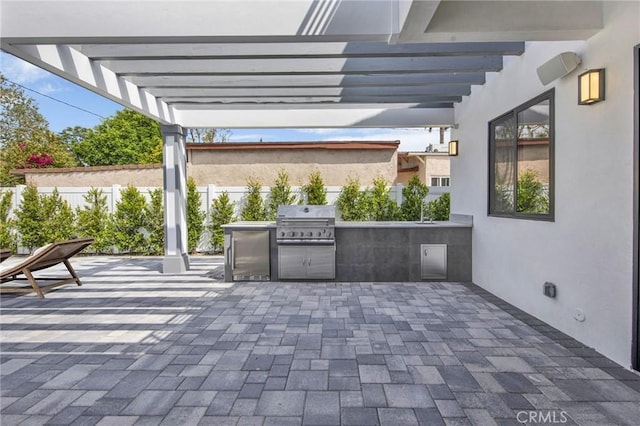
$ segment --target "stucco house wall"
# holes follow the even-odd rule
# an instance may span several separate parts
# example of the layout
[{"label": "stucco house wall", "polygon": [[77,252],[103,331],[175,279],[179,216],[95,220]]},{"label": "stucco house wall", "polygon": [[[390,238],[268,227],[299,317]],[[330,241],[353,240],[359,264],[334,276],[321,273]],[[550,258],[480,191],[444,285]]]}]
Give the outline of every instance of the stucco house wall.
[{"label": "stucco house wall", "polygon": [[308,176],[313,171],[319,171],[325,184],[329,186],[340,186],[345,184],[350,177],[357,178],[362,185],[369,185],[376,177],[380,176],[390,183],[395,183],[397,172],[397,150],[398,142],[388,142],[380,143],[373,142],[369,143],[312,143],[298,144],[276,143],[238,144],[188,144],[187,174],[195,179],[198,185],[209,184],[231,186],[244,186],[249,175],[269,186],[276,178],[279,171],[282,170],[288,173],[291,185],[302,185],[308,182]]},{"label": "stucco house wall", "polygon": [[399,162],[402,165],[398,167],[398,175],[396,183],[407,184],[413,174],[417,173],[420,178],[421,182],[429,186],[431,185],[431,176],[446,177],[450,176],[450,158],[447,153],[410,152],[398,154],[401,158]]},{"label": "stucco house wall", "polygon": [[[257,178],[265,187],[271,185],[281,170],[287,172],[292,186],[307,184],[311,171],[319,171],[326,186],[342,186],[352,177],[358,179],[363,186],[370,185],[375,178],[381,177],[391,184],[395,184],[397,175],[397,153],[398,141],[384,142],[336,142],[192,144],[187,144],[187,175],[194,178],[197,185],[236,186],[245,186],[249,177]],[[60,169],[33,169],[13,170],[14,174],[24,175],[27,183],[42,187],[95,187],[108,185],[163,186],[162,164],[151,165],[138,165],[79,167]]]},{"label": "stucco house wall", "polygon": [[[631,365],[632,319],[633,234],[633,49],[640,41],[640,2],[603,2],[604,29],[586,41],[572,42],[527,42],[525,53],[519,57],[505,58],[504,70],[488,78],[486,85],[473,87],[472,92],[455,110],[458,127],[451,137],[460,140],[460,154],[451,161],[453,180],[452,213],[473,214],[473,282],[627,367]],[[555,218],[553,222],[491,217],[487,215],[488,195],[488,122],[551,88],[555,90]],[[577,74],[589,68],[606,68],[606,100],[590,106],[578,106],[577,101]],[[545,86],[537,79],[536,68],[563,51],[574,51],[583,58],[579,69]],[[547,281],[557,284],[559,296],[553,299],[543,296],[543,283]],[[579,311],[584,313],[584,321],[580,321]]]},{"label": "stucco house wall", "polygon": [[98,187],[114,185],[128,186],[127,185],[139,186],[162,187],[163,183],[163,173],[161,164],[153,164],[151,165],[96,166],[92,167],[82,167],[51,169],[26,169],[14,172],[24,174],[26,183],[40,187]]}]

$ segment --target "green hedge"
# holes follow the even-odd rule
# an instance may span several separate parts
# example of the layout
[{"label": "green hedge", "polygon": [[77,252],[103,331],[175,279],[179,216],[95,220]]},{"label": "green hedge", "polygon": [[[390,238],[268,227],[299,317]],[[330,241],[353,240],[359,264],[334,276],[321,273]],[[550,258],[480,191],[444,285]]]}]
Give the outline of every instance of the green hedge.
[{"label": "green hedge", "polygon": [[[108,213],[107,198],[100,189],[91,188],[84,197],[85,205],[73,211],[67,202],[62,200],[56,188],[50,195],[39,194],[36,187],[28,185],[23,189],[21,202],[14,212],[16,219],[10,219],[12,191],[0,191],[0,247],[16,250],[18,243],[30,251],[45,244],[75,237],[92,237],[96,241],[88,250],[97,254],[124,253],[144,255],[161,255],[164,251],[164,216],[163,191],[160,187],[149,192],[149,202],[138,189],[130,185],[120,191],[120,198],[113,213]],[[449,193],[427,204],[423,201],[430,190],[414,175],[403,191],[403,201],[400,207],[390,196],[390,188],[382,177],[375,178],[370,188],[362,189],[358,179],[351,178],[342,189],[335,204],[343,220],[363,221],[418,220],[422,209],[424,216],[436,220],[447,220],[449,216]],[[222,225],[235,221],[235,203],[230,201],[228,193],[222,192],[209,207],[209,221],[205,224],[207,212],[202,210],[201,199],[194,180],[189,178],[187,188],[187,217],[188,249],[191,254],[196,251],[205,231],[209,234],[208,241],[212,252],[222,252],[224,237]],[[260,221],[274,218],[278,205],[296,203],[296,195],[291,188],[288,175],[281,170],[265,201],[261,194],[262,183],[254,179],[248,179],[241,211],[241,220]],[[326,204],[326,188],[319,173],[311,172],[308,183],[302,187],[306,202],[312,204]]]}]

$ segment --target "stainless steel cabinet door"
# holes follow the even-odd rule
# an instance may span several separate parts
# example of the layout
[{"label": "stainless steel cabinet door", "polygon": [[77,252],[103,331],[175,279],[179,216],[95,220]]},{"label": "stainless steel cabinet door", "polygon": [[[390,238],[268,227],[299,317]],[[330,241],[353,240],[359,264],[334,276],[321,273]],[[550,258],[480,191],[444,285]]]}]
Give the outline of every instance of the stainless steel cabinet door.
[{"label": "stainless steel cabinet door", "polygon": [[311,279],[335,279],[335,246],[331,245],[332,246],[313,246],[307,247],[307,276]]},{"label": "stainless steel cabinet door", "polygon": [[248,277],[253,276],[270,276],[269,251],[269,231],[233,231],[233,263],[232,267],[234,276]]},{"label": "stainless steel cabinet door", "polygon": [[294,246],[278,246],[278,277],[281,279],[304,279],[307,277],[306,254],[306,247],[292,245]]},{"label": "stainless steel cabinet door", "polygon": [[290,245],[292,246],[282,245],[278,249],[278,277],[281,279],[335,279],[335,245],[326,246]]},{"label": "stainless steel cabinet door", "polygon": [[447,275],[447,244],[420,244],[421,256],[421,279],[446,279]]}]

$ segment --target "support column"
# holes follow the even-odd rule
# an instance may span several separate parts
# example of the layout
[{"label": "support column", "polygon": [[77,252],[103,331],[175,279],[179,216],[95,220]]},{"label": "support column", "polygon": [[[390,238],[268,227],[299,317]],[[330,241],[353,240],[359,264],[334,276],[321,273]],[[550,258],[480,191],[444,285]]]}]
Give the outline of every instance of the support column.
[{"label": "support column", "polygon": [[186,199],[187,190],[186,185],[186,152],[185,139],[182,127],[178,125],[162,125],[163,145],[163,174],[164,196],[165,230],[165,242],[164,247],[165,253],[163,261],[163,273],[182,273],[189,269],[188,247],[187,242]]}]

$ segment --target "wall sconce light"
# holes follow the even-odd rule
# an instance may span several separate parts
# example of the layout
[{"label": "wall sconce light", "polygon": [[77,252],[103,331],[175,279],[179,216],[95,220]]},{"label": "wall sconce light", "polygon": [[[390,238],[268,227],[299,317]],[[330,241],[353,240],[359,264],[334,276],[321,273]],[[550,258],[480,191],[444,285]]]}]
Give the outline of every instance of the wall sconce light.
[{"label": "wall sconce light", "polygon": [[449,142],[448,149],[448,155],[451,156],[458,156],[458,140],[452,140]]},{"label": "wall sconce light", "polygon": [[594,70],[589,70],[578,76],[578,105],[589,105],[605,100],[605,69],[592,69]]}]

